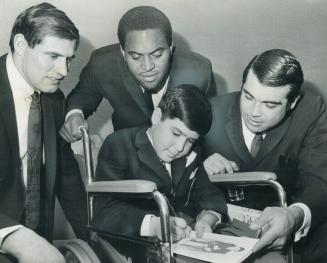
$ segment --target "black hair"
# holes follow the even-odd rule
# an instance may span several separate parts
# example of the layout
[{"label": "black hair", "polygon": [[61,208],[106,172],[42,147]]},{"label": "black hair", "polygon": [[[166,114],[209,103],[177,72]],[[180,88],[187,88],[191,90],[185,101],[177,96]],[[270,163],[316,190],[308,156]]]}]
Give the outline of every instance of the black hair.
[{"label": "black hair", "polygon": [[168,118],[171,119],[177,118],[183,122],[189,129],[196,132],[200,135],[206,134],[209,130],[211,125],[212,117],[211,108],[209,102],[200,89],[192,85],[185,84],[172,88],[168,89],[166,93],[163,96],[158,106],[161,109],[162,115],[161,119],[164,120]]},{"label": "black hair", "polygon": [[255,56],[249,63],[245,69],[243,73],[243,77],[242,82],[245,83],[248,75],[249,70],[251,69],[261,83],[267,86],[274,87],[278,87],[286,85],[290,85],[290,91],[287,97],[288,101],[291,103],[299,96],[301,92],[301,88],[304,80],[303,76],[303,72],[300,63],[293,54],[285,50],[281,49],[272,49]]},{"label": "black hair", "polygon": [[169,46],[172,44],[172,27],[170,22],[167,16],[161,11],[154,7],[150,6],[137,6],[127,11],[122,17],[119,22],[118,29],[118,38],[121,46],[125,50],[125,43],[127,34],[131,31],[140,31],[150,29],[159,29],[164,35]]}]

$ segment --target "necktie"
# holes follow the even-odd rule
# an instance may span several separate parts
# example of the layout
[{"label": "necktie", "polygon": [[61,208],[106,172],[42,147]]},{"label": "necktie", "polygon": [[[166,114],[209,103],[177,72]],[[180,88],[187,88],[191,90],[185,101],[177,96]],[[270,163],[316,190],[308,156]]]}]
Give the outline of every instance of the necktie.
[{"label": "necktie", "polygon": [[32,98],[28,120],[28,136],[27,159],[27,180],[25,200],[25,225],[30,228],[36,229],[39,223],[40,205],[40,178],[42,155],[41,128],[41,117],[40,94],[35,91],[32,96]]},{"label": "necktie", "polygon": [[252,140],[251,146],[250,153],[253,158],[255,158],[257,154],[258,153],[263,140],[262,134],[256,134],[254,137],[253,142]]},{"label": "necktie", "polygon": [[144,92],[143,93],[147,107],[150,111],[152,113],[154,109],[154,107],[152,97],[152,93],[145,89],[144,88]]}]

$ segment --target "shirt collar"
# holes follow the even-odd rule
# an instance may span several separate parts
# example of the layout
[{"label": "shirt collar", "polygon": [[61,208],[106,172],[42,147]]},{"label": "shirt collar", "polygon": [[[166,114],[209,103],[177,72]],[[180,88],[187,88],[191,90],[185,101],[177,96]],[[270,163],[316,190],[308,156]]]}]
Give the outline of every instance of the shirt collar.
[{"label": "shirt collar", "polygon": [[29,85],[20,73],[14,63],[13,59],[13,55],[10,51],[7,55],[6,62],[8,77],[12,91],[14,96],[21,96],[25,98],[25,99],[29,98],[33,94],[35,90]]},{"label": "shirt collar", "polygon": [[[251,144],[256,134],[250,131],[245,124],[244,120],[242,119],[244,118],[241,118],[242,122],[242,132],[245,143],[248,149],[252,148],[251,147]],[[266,134],[267,133],[262,133],[263,140],[265,138]]]}]

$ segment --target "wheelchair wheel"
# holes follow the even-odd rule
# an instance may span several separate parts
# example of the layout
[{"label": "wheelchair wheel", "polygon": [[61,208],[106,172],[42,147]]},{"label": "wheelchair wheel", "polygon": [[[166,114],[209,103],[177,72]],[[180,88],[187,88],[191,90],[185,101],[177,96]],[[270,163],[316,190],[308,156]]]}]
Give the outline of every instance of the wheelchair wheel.
[{"label": "wheelchair wheel", "polygon": [[65,258],[67,263],[101,263],[99,259],[94,252],[90,246],[85,242],[79,239],[72,239],[67,241],[62,245],[58,247],[59,251],[63,254]]}]

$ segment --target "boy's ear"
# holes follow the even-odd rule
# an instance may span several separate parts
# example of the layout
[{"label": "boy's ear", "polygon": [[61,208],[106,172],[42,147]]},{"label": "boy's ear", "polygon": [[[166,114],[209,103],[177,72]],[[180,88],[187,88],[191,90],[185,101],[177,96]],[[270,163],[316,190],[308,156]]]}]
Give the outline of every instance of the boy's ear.
[{"label": "boy's ear", "polygon": [[161,109],[158,106],[153,112],[151,118],[152,125],[157,125],[161,119],[162,115]]}]

